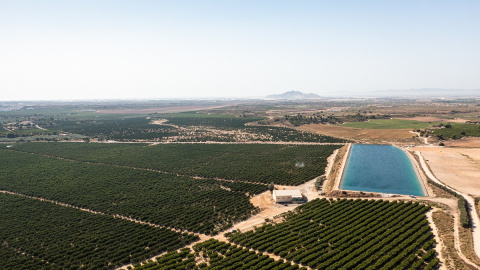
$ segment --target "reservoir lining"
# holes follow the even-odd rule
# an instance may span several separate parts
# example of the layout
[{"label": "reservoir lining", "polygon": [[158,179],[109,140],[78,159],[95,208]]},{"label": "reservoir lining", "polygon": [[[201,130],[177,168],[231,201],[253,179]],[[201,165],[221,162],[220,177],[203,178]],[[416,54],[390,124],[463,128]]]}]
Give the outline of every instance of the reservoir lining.
[{"label": "reservoir lining", "polygon": [[425,192],[425,188],[415,166],[410,157],[403,149],[390,145],[367,145],[353,144],[348,155],[339,185],[341,190],[347,190],[371,192],[408,195],[424,196],[429,194]]}]

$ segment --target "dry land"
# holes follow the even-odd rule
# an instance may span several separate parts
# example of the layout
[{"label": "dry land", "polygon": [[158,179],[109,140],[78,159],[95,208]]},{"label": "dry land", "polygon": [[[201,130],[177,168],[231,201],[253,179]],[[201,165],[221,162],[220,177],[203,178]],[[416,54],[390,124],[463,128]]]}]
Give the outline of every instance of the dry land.
[{"label": "dry land", "polygon": [[458,148],[436,147],[416,147],[411,149],[415,151],[420,151],[425,158],[430,168],[438,179],[447,185],[463,193],[480,196],[480,181],[477,180],[480,175],[480,149],[470,148]]},{"label": "dry land", "polygon": [[347,139],[358,141],[369,141],[373,140],[378,142],[401,141],[414,141],[412,133],[410,133],[411,129],[366,129],[346,127],[332,125],[320,124],[312,124],[308,125],[305,125],[298,128],[299,130],[311,132],[318,134]]},{"label": "dry land", "polygon": [[467,137],[469,138],[464,138],[457,140],[452,140],[446,141],[444,142],[445,146],[454,147],[476,148],[480,148],[480,138],[476,137]]}]

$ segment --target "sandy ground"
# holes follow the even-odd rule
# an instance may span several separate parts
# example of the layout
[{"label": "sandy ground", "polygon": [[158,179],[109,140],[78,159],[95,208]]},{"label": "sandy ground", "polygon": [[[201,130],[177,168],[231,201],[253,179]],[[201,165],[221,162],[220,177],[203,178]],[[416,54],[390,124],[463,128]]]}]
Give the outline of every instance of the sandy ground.
[{"label": "sandy ground", "polygon": [[344,156],[342,160],[341,166],[340,170],[335,179],[333,190],[339,190],[341,185],[343,174],[345,170],[345,165],[346,167],[347,163],[350,153],[352,146],[352,144],[348,144],[347,147],[347,151]]},{"label": "sandy ground", "polygon": [[464,138],[457,140],[452,140],[446,141],[444,142],[445,146],[456,147],[471,147],[480,148],[480,138],[476,137],[467,137],[469,138]]},{"label": "sandy ground", "polygon": [[413,134],[410,133],[411,129],[364,129],[331,125],[317,124],[312,124],[308,125],[305,125],[298,128],[299,130],[311,132],[323,135],[355,140],[372,140],[370,139],[390,141],[395,140],[403,140],[412,139]]},{"label": "sandy ground", "polygon": [[[235,230],[246,231],[251,230],[255,227],[259,227],[264,223],[267,218],[271,219],[275,216],[296,208],[300,204],[288,204],[288,206],[284,206],[283,204],[278,204],[274,203],[272,194],[269,190],[263,193],[256,196],[251,199],[252,204],[260,208],[261,212],[252,217],[245,221],[236,224],[230,229]],[[214,237],[219,240],[226,241],[228,240],[224,237],[223,238],[225,239]],[[223,233],[220,234],[223,236]]]},{"label": "sandy ground", "polygon": [[445,119],[436,117],[426,116],[417,116],[419,117],[407,118],[396,118],[394,119],[409,120],[425,122],[440,122],[459,123],[464,123],[468,120],[458,118],[452,119]]},{"label": "sandy ground", "polygon": [[[429,221],[430,225],[432,228],[432,232],[434,235],[435,239],[437,243],[442,243],[438,230],[438,229],[433,221],[432,215],[433,211],[430,211],[426,213],[427,220]],[[443,253],[442,248],[437,248],[438,256],[441,262],[445,262],[445,259]],[[439,268],[440,270],[444,270],[447,269],[444,263],[442,263]]]},{"label": "sandy ground", "polygon": [[467,194],[471,194],[476,196],[480,196],[480,183],[479,179],[480,175],[480,149],[470,148],[458,148],[436,147],[414,147],[410,150],[421,152],[436,177],[441,181],[459,191]]}]

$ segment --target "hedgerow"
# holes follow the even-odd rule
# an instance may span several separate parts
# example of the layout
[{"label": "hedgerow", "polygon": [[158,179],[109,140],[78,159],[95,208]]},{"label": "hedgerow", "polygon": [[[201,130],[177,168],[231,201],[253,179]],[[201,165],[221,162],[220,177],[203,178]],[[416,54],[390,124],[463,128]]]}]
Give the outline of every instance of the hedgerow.
[{"label": "hedgerow", "polygon": [[452,190],[431,180],[432,179],[428,179],[428,183],[433,185],[447,192],[456,197],[457,197],[458,201],[458,206],[460,213],[460,220],[462,227],[467,228],[471,226],[471,217],[468,208],[468,203],[463,196]]}]

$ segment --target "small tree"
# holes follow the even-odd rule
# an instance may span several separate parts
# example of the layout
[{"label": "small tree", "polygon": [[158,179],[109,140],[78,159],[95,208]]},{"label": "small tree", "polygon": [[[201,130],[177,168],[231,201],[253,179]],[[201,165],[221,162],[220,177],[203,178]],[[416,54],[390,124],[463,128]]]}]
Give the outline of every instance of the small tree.
[{"label": "small tree", "polygon": [[272,193],[275,187],[273,182],[272,181],[269,185],[268,183],[268,188]]}]

